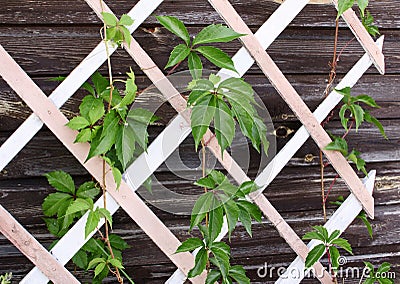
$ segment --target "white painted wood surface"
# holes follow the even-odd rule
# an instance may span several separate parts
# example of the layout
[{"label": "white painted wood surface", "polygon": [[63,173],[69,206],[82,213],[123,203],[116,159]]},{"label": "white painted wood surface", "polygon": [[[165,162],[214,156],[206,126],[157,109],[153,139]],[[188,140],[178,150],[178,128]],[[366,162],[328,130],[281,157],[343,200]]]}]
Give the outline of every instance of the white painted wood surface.
[{"label": "white painted wood surface", "polygon": [[[362,207],[356,197],[352,193],[335,212],[332,216],[327,222],[324,226],[328,231],[330,235],[334,230],[340,230],[341,233],[347,229],[361,211]],[[295,284],[300,283],[305,276],[305,266],[304,261],[300,257],[296,257],[296,258],[290,265],[287,269],[286,273],[282,274],[278,280],[274,283],[281,284]],[[364,183],[370,195],[372,195],[375,180],[376,172],[374,170],[369,172],[368,177],[363,178],[363,183]],[[307,246],[310,250],[318,244],[321,243],[313,240],[308,243]],[[319,272],[317,270],[317,275]]]},{"label": "white painted wood surface", "polygon": [[[302,8],[306,5],[308,1],[302,0],[292,1],[293,6],[289,6],[289,2],[291,2],[291,0],[287,0],[285,4],[281,5],[277,11],[280,9],[286,13],[289,13],[291,17],[293,16],[293,18],[285,18],[280,17],[279,15],[273,14],[270,19],[274,26],[274,27],[274,29],[268,31],[271,35],[264,41],[262,45],[264,49],[268,46],[274,41],[274,37],[277,37],[286,26],[289,22],[290,23],[295,16],[292,11],[298,11],[297,13],[301,11]],[[240,50],[234,58],[235,60],[235,65],[241,75],[242,75],[246,72],[246,68],[248,69],[253,63],[254,61],[248,53],[244,48],[241,48]],[[42,125],[40,121],[36,125],[32,123],[30,127],[21,128],[22,126],[18,129],[16,133],[20,135],[24,134],[24,139],[28,141],[33,137],[35,133],[33,132],[37,131],[36,132],[40,129]],[[52,97],[53,100],[57,106],[58,107],[62,105],[68,98],[68,95],[64,96],[64,99],[61,95],[59,96],[58,96],[53,93],[54,97]],[[144,1],[140,1],[137,5],[138,6],[141,2],[143,5],[140,9],[151,9],[152,5],[155,5],[156,2],[158,6],[162,1],[148,1],[144,4]],[[9,139],[11,141],[7,143],[4,143],[0,149],[0,153],[5,145],[4,150],[6,150],[11,144],[15,148],[16,144],[12,143],[13,141]],[[267,23],[262,26],[258,32],[260,35],[267,31],[268,26]],[[133,182],[137,182],[139,183],[135,184],[131,181],[127,181],[131,183],[130,186],[134,188],[140,184],[142,183],[138,180]],[[3,165],[0,160],[0,167],[3,166],[3,167],[14,157],[11,155],[8,156],[9,161],[6,162],[4,166]],[[137,24],[137,26],[139,25],[137,19],[138,21],[138,18],[134,18],[136,19],[135,24],[130,28],[132,32],[132,30],[138,27],[133,27]],[[75,89],[72,93],[76,91],[76,89],[80,87],[80,86],[83,82],[75,85],[78,85]],[[140,20],[144,20],[147,16],[145,17],[142,13]],[[180,144],[179,143],[175,145],[171,145],[171,149],[178,146]],[[190,132],[190,128],[185,134],[186,136]],[[19,149],[22,149],[24,145],[21,145],[24,143],[21,143],[19,147],[22,147]],[[75,80],[79,78],[82,78],[82,75],[79,75]],[[160,161],[165,158],[162,154],[160,157],[162,157]],[[98,47],[102,45],[103,47],[103,53],[104,51],[104,45],[100,44],[99,45]],[[17,142],[22,140],[17,139],[13,142]],[[37,122],[37,116],[36,118],[34,117],[35,118],[29,120],[36,120]],[[242,179],[243,178],[244,178],[243,174],[240,173]],[[151,156],[150,156],[146,158],[148,158],[152,160]],[[275,27],[278,27],[276,26],[280,27],[277,30]],[[73,71],[77,70],[80,65]],[[227,73],[230,71],[226,71],[223,73]],[[117,203],[114,207],[118,207]],[[154,165],[155,165],[159,162],[155,162]],[[147,171],[144,175],[144,176],[147,175]],[[86,57],[90,59],[90,56]],[[88,78],[86,78],[82,81],[84,81]],[[65,91],[61,93],[65,94]],[[184,119],[181,116],[180,119]],[[84,224],[84,221],[82,221],[82,224]],[[101,62],[99,66],[103,63]],[[76,72],[75,74],[80,74]],[[91,76],[89,74],[87,77]],[[59,87],[63,86],[61,84]],[[32,131],[33,128],[35,131]],[[93,50],[93,52],[91,54],[95,52]],[[81,70],[82,72],[85,70]],[[256,36],[258,37],[257,33]],[[29,128],[29,131],[25,131],[28,130]],[[237,76],[236,73],[235,76]],[[270,42],[267,41],[269,40]],[[31,127],[34,126],[36,127]]]},{"label": "white painted wood surface", "polygon": [[[259,175],[255,180],[255,183],[260,187],[260,191],[264,191],[268,186],[276,177],[284,167],[306,141],[310,136],[303,125],[285,145],[281,150]],[[356,83],[369,68],[373,64],[368,54],[365,54],[351,69],[336,87],[337,89],[341,89],[345,87],[353,87]],[[341,100],[343,96],[333,90],[328,96],[314,112],[314,115],[320,123],[326,118],[331,111]],[[166,283],[176,284],[185,282],[186,277],[180,270],[176,270],[172,276],[168,279]],[[224,223],[224,227],[216,240],[220,240],[228,234],[226,223]],[[382,36],[377,41],[376,43],[382,50],[384,37]],[[264,38],[260,35],[260,41]]]},{"label": "white painted wood surface", "polygon": [[[107,59],[105,44],[102,40],[83,60],[51,94],[50,98],[59,109],[82,85]],[[31,114],[21,125],[0,147],[0,171],[4,169],[7,165],[23,148],[34,136],[38,131],[42,128],[43,124],[37,116],[36,114]],[[164,0],[141,0],[127,13],[135,20],[133,25],[129,27],[131,33],[138,28],[138,27],[158,6]],[[109,51],[111,55],[116,49],[116,47],[109,45]]]}]

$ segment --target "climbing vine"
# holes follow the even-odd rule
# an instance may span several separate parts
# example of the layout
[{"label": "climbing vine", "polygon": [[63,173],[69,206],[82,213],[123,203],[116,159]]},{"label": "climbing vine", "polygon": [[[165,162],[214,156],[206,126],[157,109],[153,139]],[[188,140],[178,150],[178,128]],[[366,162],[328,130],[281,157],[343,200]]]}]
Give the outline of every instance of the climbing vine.
[{"label": "climbing vine", "polygon": [[[191,127],[196,149],[202,152],[202,177],[193,184],[203,191],[192,208],[189,233],[198,235],[187,239],[177,248],[176,253],[195,252],[195,263],[186,277],[192,278],[206,272],[206,283],[251,283],[243,266],[232,264],[230,241],[232,234],[240,221],[250,237],[252,236],[252,221],[262,222],[262,214],[259,208],[249,200],[249,194],[259,189],[252,180],[235,186],[223,172],[206,168],[206,148],[209,142],[205,137],[215,137],[221,150],[221,159],[232,144],[236,125],[259,153],[268,151],[267,128],[258,112],[253,87],[241,78],[223,79],[214,73],[205,78],[203,74],[203,61],[206,60],[218,67],[237,72],[230,55],[212,44],[219,43],[228,43],[244,36],[223,25],[209,25],[192,37],[182,21],[172,16],[156,16],[160,24],[183,41],[172,49],[165,68],[171,75],[182,62],[186,61],[193,80],[188,85],[187,107],[191,110]],[[62,238],[78,219],[87,214],[84,236],[88,241],[72,258],[74,265],[85,270],[93,270],[93,283],[99,283],[111,273],[119,283],[123,283],[124,278],[133,283],[124,268],[122,254],[129,246],[121,237],[111,232],[113,224],[112,214],[107,210],[106,192],[106,176],[111,173],[118,189],[122,180],[122,174],[135,157],[147,149],[148,139],[147,127],[158,119],[154,114],[144,109],[128,109],[138,95],[134,72],[130,69],[126,74],[126,80],[113,79],[109,45],[130,45],[131,36],[127,27],[133,24],[133,19],[123,14],[119,20],[114,15],[102,12],[104,26],[101,33],[107,52],[108,79],[96,71],[82,87],[87,93],[79,107],[79,114],[71,119],[66,126],[78,132],[74,143],[90,143],[90,148],[86,161],[96,157],[101,158],[103,171],[102,181],[87,181],[77,185],[69,174],[61,171],[46,173],[46,178],[55,191],[46,197],[42,205],[48,230],[57,238]],[[338,113],[345,133],[341,136],[332,136],[333,141],[326,146],[326,150],[338,151],[367,176],[366,164],[358,150],[354,149],[350,151],[346,137],[352,129],[358,130],[363,122],[373,123],[387,140],[382,124],[364,107],[378,108],[377,102],[367,95],[352,96],[350,87],[335,91],[343,95],[343,103]],[[312,231],[305,234],[303,240],[316,240],[320,243],[312,249],[305,260],[305,267],[310,269],[326,252],[332,279],[336,280],[335,273],[339,266],[340,249],[353,253],[350,242],[340,237],[341,232],[337,230],[329,234],[324,226],[314,226]],[[330,92],[336,76],[337,60],[338,20],[341,14],[354,5],[354,0],[338,0],[334,53],[325,94]],[[373,37],[379,33],[372,16],[366,9],[368,5],[368,0],[357,0],[362,23]],[[370,272],[364,283],[390,283],[390,279],[379,277],[378,272],[389,271],[391,265],[384,263],[375,271],[371,263],[364,263]],[[321,152],[321,185],[324,213],[326,219],[325,207],[334,182],[325,194],[323,170],[330,164],[325,164]],[[357,215],[365,224],[372,239],[372,228],[364,211]],[[103,193],[103,206],[95,206],[95,199]],[[227,226],[228,240],[223,242],[224,222]],[[333,203],[340,206],[344,198],[340,198]],[[105,225],[102,229],[97,226],[102,218]],[[324,121],[324,126],[330,121]],[[64,80],[59,77],[55,80]]]}]

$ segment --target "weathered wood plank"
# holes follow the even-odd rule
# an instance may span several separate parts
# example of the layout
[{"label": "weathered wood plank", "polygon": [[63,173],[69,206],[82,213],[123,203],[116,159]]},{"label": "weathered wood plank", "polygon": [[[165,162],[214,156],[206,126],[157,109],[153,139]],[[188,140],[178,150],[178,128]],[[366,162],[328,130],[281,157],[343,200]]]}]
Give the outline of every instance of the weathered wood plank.
[{"label": "weathered wood plank", "polygon": [[[39,0],[25,0],[21,1],[13,0],[4,2],[0,15],[0,24],[19,25],[30,25],[47,23],[69,25],[74,24],[78,25],[99,24],[100,22],[96,16],[91,10],[83,1],[65,0],[62,7],[59,6],[57,0],[51,0],[44,3]],[[222,21],[218,15],[210,6],[206,1],[198,1],[193,6],[193,1],[187,0],[166,0],[156,12],[155,15],[168,15],[177,16],[187,24],[198,25],[202,25],[214,23]],[[259,26],[272,14],[279,5],[268,1],[249,0],[251,1],[236,0],[232,1],[232,3],[249,26],[250,25]],[[308,5],[300,15],[293,21],[292,26],[297,27],[312,27],[319,26],[330,27],[334,26],[334,22],[336,11],[331,5]],[[396,28],[400,27],[400,21],[397,16],[400,9],[396,2],[389,0],[384,0],[378,1],[370,1],[370,8],[371,12],[375,17],[378,25],[387,28]],[[109,6],[116,14],[120,15],[126,12],[138,1],[120,0],[118,1],[110,1]],[[144,24],[153,27],[157,24],[155,17],[150,17]]]},{"label": "weathered wood plank", "polygon": [[[57,139],[53,135],[46,131],[41,131],[0,174],[0,179],[40,176],[47,172],[54,170],[55,168],[67,171],[74,175],[79,175],[86,174],[86,172]],[[374,127],[365,126],[358,130],[358,135],[354,131],[349,135],[350,141],[350,147],[355,147],[363,153],[363,157],[367,162],[399,162],[400,156],[398,151],[400,135],[399,128],[400,120],[386,120],[382,122],[390,139],[387,141],[382,138],[378,130]],[[288,165],[307,166],[318,164],[318,155],[319,151],[313,142],[309,140],[299,151]],[[184,160],[186,165],[190,167],[197,167],[199,163],[197,152],[195,154],[193,140],[188,137],[180,147],[180,157]],[[275,125],[275,129],[280,128],[278,133],[290,130],[297,130],[300,126],[299,122],[283,122]],[[333,134],[338,135],[342,133],[340,123],[336,121],[331,121],[327,127]],[[288,137],[282,138],[278,137],[277,141],[279,150],[293,135],[289,135]],[[162,130],[161,127],[153,127],[150,132],[153,138]],[[0,133],[0,144],[8,137],[9,133]],[[156,172],[163,172],[168,169],[163,165]],[[253,158],[253,167],[257,166],[258,158]],[[253,152],[253,157],[256,157],[255,152]]]},{"label": "weathered wood plank", "polygon": [[[68,74],[99,42],[99,27],[20,27],[0,27],[0,42],[19,64],[32,76],[47,75],[51,74],[56,76]],[[328,62],[332,59],[334,32],[324,29],[306,30],[286,29],[267,51],[284,73],[328,74],[329,70]],[[163,28],[150,32],[146,30],[140,29],[134,33],[134,37],[150,55],[158,66],[163,67],[167,63],[169,54],[178,40]],[[384,51],[387,61],[386,74],[399,74],[400,52],[398,44],[399,31],[391,30],[385,33]],[[347,73],[348,69],[365,53],[358,42],[354,40],[346,48],[341,56],[337,73]],[[136,74],[142,73],[126,52],[121,50],[112,56],[114,66],[113,70],[117,74],[125,74],[131,65]],[[339,44],[339,51],[353,38],[351,31],[345,30],[340,33]],[[236,40],[223,48],[226,52],[232,55],[242,46]],[[250,69],[250,73],[260,73],[258,67],[254,66]],[[200,28],[190,28],[189,31],[192,35],[200,30]],[[375,74],[379,73],[372,67],[368,72]],[[80,48],[75,50],[76,42],[80,42]],[[185,64],[176,71],[186,69]],[[27,44],[21,47],[21,40]],[[207,62],[205,68],[211,67]],[[312,64],[309,63],[312,57]]]},{"label": "weathered wood plank", "polygon": [[[372,114],[381,119],[396,119],[400,117],[398,110],[400,99],[398,92],[397,84],[400,84],[400,77],[395,75],[382,76],[374,75],[366,75],[353,87],[352,91],[355,95],[366,93],[372,96],[382,108],[372,111]],[[0,79],[0,131],[14,131],[32,112],[6,84],[3,80]],[[254,87],[256,92],[261,98],[268,109],[273,119],[274,123],[295,119],[287,104],[283,101],[269,82],[266,82],[265,77],[260,75],[249,75],[244,78]],[[313,110],[320,103],[324,89],[324,85],[326,77],[323,73],[319,75],[292,75],[288,76],[289,81],[295,83],[293,84],[309,107]],[[62,109],[65,115],[70,118],[78,112],[78,106],[85,93],[84,91],[78,91],[65,105]],[[158,115],[161,119],[160,123],[164,124],[170,120],[177,112],[170,107],[165,105],[158,110]],[[57,83],[48,81],[48,78],[37,78],[36,81],[41,88],[47,93],[51,93],[57,85]],[[150,85],[149,80],[139,75],[136,80],[140,91]],[[145,96],[138,96],[137,101],[144,107],[149,106]]]}]

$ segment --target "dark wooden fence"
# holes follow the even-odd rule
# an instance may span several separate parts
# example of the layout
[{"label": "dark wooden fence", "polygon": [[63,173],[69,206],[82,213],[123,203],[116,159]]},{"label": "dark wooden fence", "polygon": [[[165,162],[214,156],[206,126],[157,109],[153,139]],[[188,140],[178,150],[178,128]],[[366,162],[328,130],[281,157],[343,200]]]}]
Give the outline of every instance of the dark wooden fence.
[{"label": "dark wooden fence", "polygon": [[[362,261],[367,260],[375,264],[389,261],[400,279],[400,111],[400,42],[400,6],[397,0],[370,0],[371,10],[381,31],[385,35],[386,75],[382,76],[372,67],[353,89],[354,94],[367,93],[376,99],[381,108],[371,112],[382,121],[389,138],[388,142],[381,138],[377,129],[364,124],[357,134],[353,131],[350,135],[351,144],[362,152],[368,169],[377,169],[377,176],[374,193],[377,217],[373,220],[374,238],[370,239],[361,221],[357,219],[344,235],[352,244],[355,257],[349,257],[345,267],[363,267]],[[45,92],[50,93],[57,84],[48,80],[52,77],[68,74],[99,42],[100,21],[84,1],[68,0],[63,1],[10,0],[1,2],[0,17],[0,43]],[[86,172],[53,135],[45,127],[0,174],[0,202],[8,210],[44,245],[50,244],[54,239],[47,231],[42,219],[41,204],[45,196],[53,191],[42,174],[54,170],[64,170],[72,174],[78,182],[89,178]],[[271,46],[268,51],[311,109],[322,101],[333,48],[335,10],[332,6],[309,5]],[[266,195],[300,236],[312,225],[322,224],[318,148],[310,139],[299,151],[268,189]],[[137,283],[163,283],[176,268],[126,214],[120,210],[115,217],[115,229],[126,238],[131,247],[124,255],[125,266]],[[295,257],[293,252],[269,223],[256,225],[253,238],[248,238],[243,228],[237,229],[232,239],[234,261],[247,267],[253,283],[267,283],[271,279],[258,277],[257,269],[265,264],[287,266]],[[195,33],[207,24],[223,22],[206,1],[166,0],[153,14],[177,16],[187,24],[191,33]],[[254,87],[265,103],[273,119],[275,128],[295,130],[301,125],[257,67],[253,66],[245,77]],[[133,35],[160,67],[165,65],[170,51],[176,40],[169,32],[159,26],[153,15]],[[0,78],[0,144],[32,113]],[[0,235],[0,274],[12,271],[16,281],[22,278],[33,266],[8,240]],[[243,18],[255,31],[279,5],[268,1],[234,0],[233,4]],[[343,48],[338,69],[338,78],[342,77],[364,52],[357,41],[349,42],[353,36],[343,23],[339,38],[339,51]],[[128,55],[121,51],[112,56],[115,76],[124,74],[132,65],[140,90],[151,84]],[[154,208],[156,213],[181,240],[187,238],[188,217],[169,214]],[[162,166],[156,173],[158,179],[179,190],[191,190],[191,182],[180,179]],[[185,160],[190,167],[198,163],[192,140],[187,139],[183,145]],[[118,0],[107,3],[119,16],[130,9],[136,1]],[[158,112],[163,118],[159,126],[152,127],[151,133],[154,138],[175,111],[166,105]],[[78,111],[78,103],[84,92],[78,92],[62,109],[70,117]],[[348,195],[348,190],[340,180],[335,186],[330,199],[335,200],[338,195]],[[340,123],[336,116],[326,127],[334,133],[340,133]],[[236,42],[223,47],[231,55],[241,46]],[[283,138],[284,132],[277,140],[279,150],[291,136]],[[326,171],[327,185],[336,174],[329,167]],[[77,273],[82,282],[90,278],[87,274]],[[255,160],[250,169],[250,175],[255,175]],[[349,279],[344,283],[358,283],[359,279]],[[329,205],[329,212],[333,212],[335,206]],[[304,280],[311,283],[316,280]]]}]

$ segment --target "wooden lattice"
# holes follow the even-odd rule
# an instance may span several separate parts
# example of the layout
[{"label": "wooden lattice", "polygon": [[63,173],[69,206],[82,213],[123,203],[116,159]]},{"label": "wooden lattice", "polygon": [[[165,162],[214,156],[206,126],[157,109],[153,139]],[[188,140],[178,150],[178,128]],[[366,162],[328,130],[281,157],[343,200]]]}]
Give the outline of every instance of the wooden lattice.
[{"label": "wooden lattice", "polygon": [[[264,191],[310,135],[322,150],[331,140],[320,124],[330,112],[341,100],[342,96],[334,90],[312,114],[273,61],[265,51],[279,35],[308,3],[308,0],[286,0],[254,35],[227,0],[208,0],[230,27],[238,32],[248,34],[241,39],[243,46],[233,58],[238,74],[223,69],[227,76],[243,76],[255,61],[301,121],[303,125],[256,179],[256,182]],[[141,155],[130,167],[136,174],[132,179],[126,178],[118,192],[110,173],[106,177],[106,182],[109,192],[107,209],[113,214],[121,206],[178,268],[167,283],[184,283],[187,273],[194,263],[194,256],[189,253],[173,254],[181,243],[135,193],[138,188],[168,157],[190,133],[190,112],[186,107],[186,102],[133,37],[130,46],[125,45],[126,50],[179,114],[165,129],[148,148],[148,152]],[[102,174],[101,162],[96,158],[84,163],[89,147],[86,143],[73,144],[76,132],[66,127],[67,118],[58,110],[95,71],[105,62],[107,57],[105,44],[103,40],[71,73],[54,91],[48,98],[8,54],[0,45],[0,74],[4,79],[34,112],[8,139],[0,148],[0,171],[4,168],[41,128],[45,124],[67,148],[97,180],[101,180]],[[57,244],[50,253],[37,242],[4,208],[0,207],[0,231],[20,249],[36,266],[22,281],[22,283],[46,283],[49,279],[57,283],[77,283],[78,281],[63,267],[85,243],[84,230],[87,214],[83,216]],[[363,208],[371,218],[375,214],[372,193],[375,176],[374,170],[361,182],[348,163],[339,153],[323,150],[352,193],[325,225],[329,232],[337,229],[343,232]],[[375,64],[380,73],[384,73],[384,58],[382,52],[383,37],[374,43],[352,10],[344,12],[343,17],[367,53],[354,66],[336,88],[352,87],[371,65]],[[304,259],[315,243],[305,244],[285,221],[264,195],[257,192],[248,197],[255,202],[298,256],[290,266],[304,271]],[[237,182],[241,183],[249,179],[243,171],[226,151],[222,161],[220,149],[212,132],[208,130],[206,139],[210,141],[208,145],[209,149]],[[136,21],[129,29],[131,33],[164,1],[161,0],[140,0],[128,14]],[[113,13],[106,5],[97,0],[85,0],[99,16],[103,9],[108,12]],[[331,283],[330,277],[319,262],[314,265],[315,272],[325,271],[319,279],[322,283]],[[284,275],[276,282],[281,283],[299,283],[302,278],[290,279],[290,275]],[[190,280],[194,283],[203,283],[205,278],[204,274]],[[223,238],[227,232],[226,223],[218,239]],[[94,205],[102,207],[102,196]],[[114,52],[115,48],[109,44],[109,51]],[[100,220],[99,227],[104,224],[104,220]]]}]

